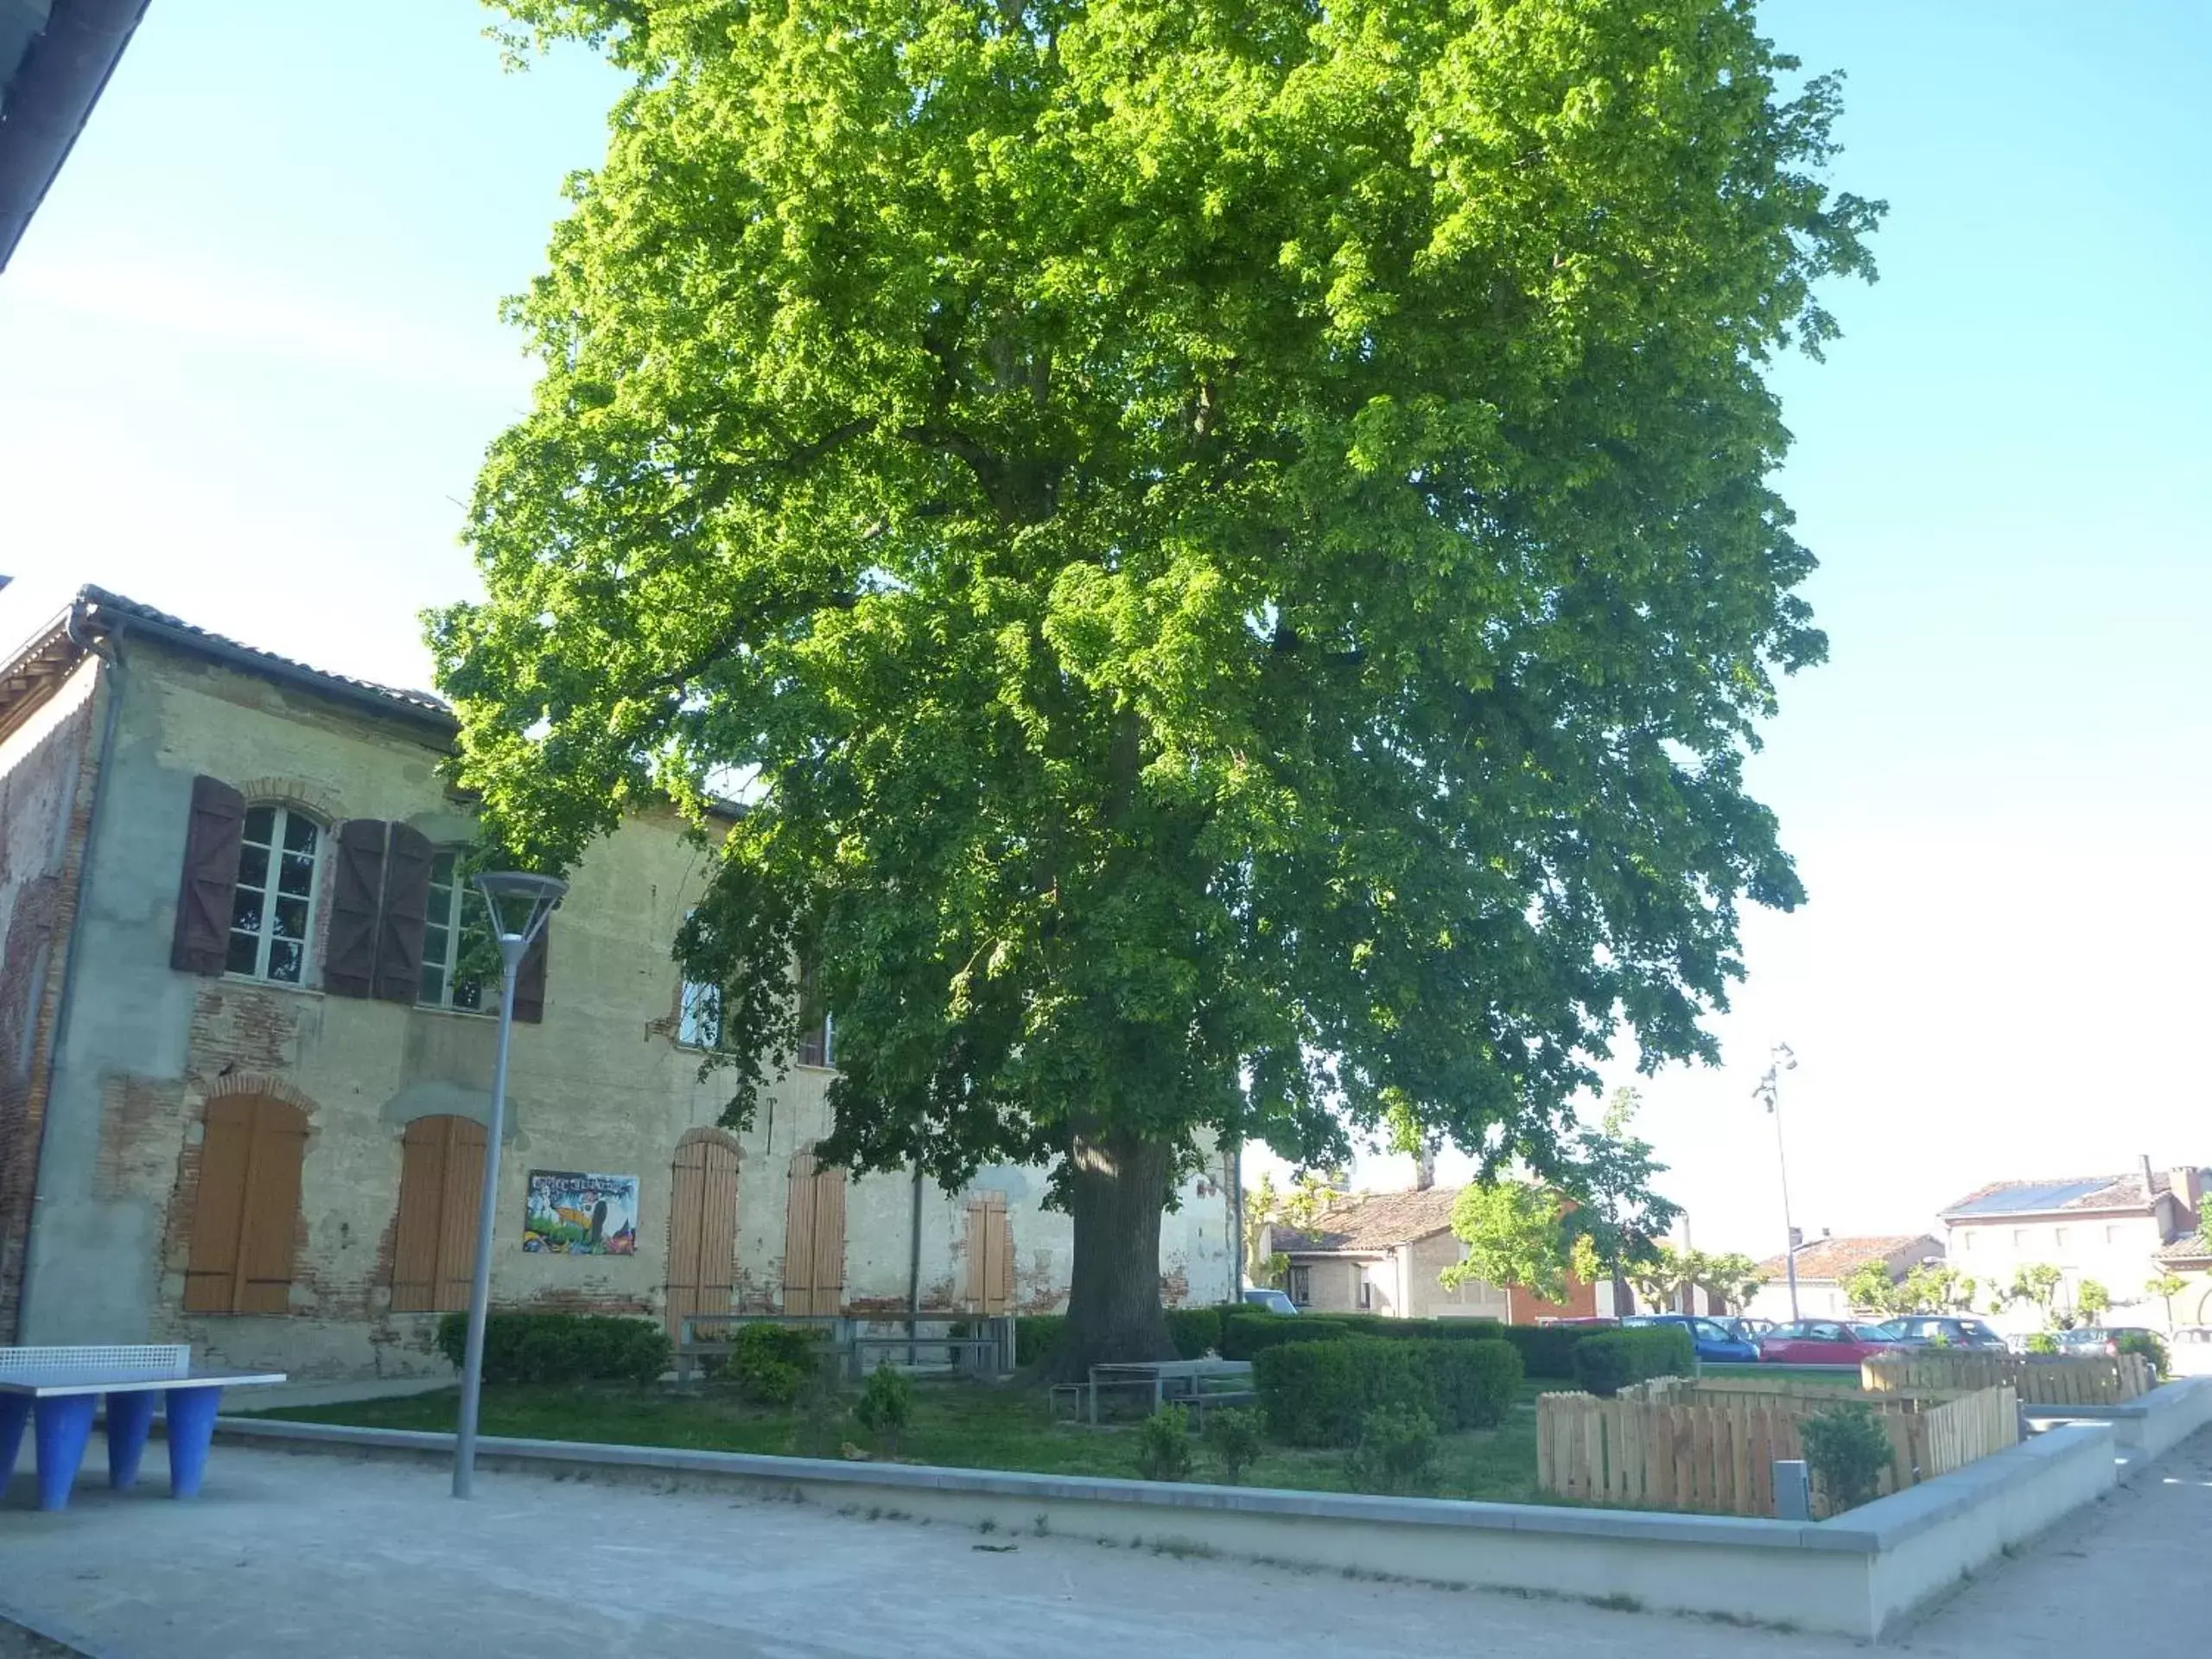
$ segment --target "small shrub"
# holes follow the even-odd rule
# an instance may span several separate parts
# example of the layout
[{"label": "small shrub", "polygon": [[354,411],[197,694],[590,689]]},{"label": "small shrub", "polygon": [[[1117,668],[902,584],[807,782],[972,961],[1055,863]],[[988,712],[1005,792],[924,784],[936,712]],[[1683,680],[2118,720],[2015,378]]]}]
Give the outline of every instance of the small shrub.
[{"label": "small shrub", "polygon": [[1315,1343],[1291,1344],[1262,1349],[1255,1359],[1255,1386],[1271,1438],[1300,1446],[1350,1446],[1357,1439],[1363,1415],[1380,1404],[1398,1404],[1417,1408],[1433,1421],[1437,1405],[1434,1376],[1421,1344],[1370,1338],[1340,1338]]},{"label": "small shrub", "polygon": [[910,1379],[893,1368],[887,1360],[870,1376],[853,1411],[853,1416],[890,1455],[896,1457],[900,1437],[911,1421],[913,1406],[913,1389]]},{"label": "small shrub", "polygon": [[1357,1492],[1401,1494],[1433,1492],[1438,1484],[1436,1429],[1433,1421],[1420,1408],[1395,1403],[1378,1406],[1362,1417],[1355,1444],[1345,1458],[1347,1481]]},{"label": "small shrub", "polygon": [[793,1402],[821,1369],[820,1338],[805,1327],[754,1323],[740,1327],[728,1363],[715,1378],[718,1385],[734,1389],[745,1398],[756,1403],[781,1406]]},{"label": "small shrub", "polygon": [[1583,1390],[1608,1398],[1623,1388],[1658,1376],[1692,1375],[1695,1369],[1694,1349],[1688,1329],[1678,1325],[1656,1325],[1616,1330],[1601,1330],[1585,1334],[1573,1350],[1573,1380]]},{"label": "small shrub", "polygon": [[1503,1341],[1431,1340],[1409,1344],[1428,1367],[1438,1408],[1438,1421],[1452,1430],[1494,1427],[1504,1422],[1523,1381],[1522,1362],[1517,1350]]},{"label": "small shrub", "polygon": [[2062,1351],[2055,1334],[2048,1332],[2034,1332],[2026,1338],[2025,1350],[2029,1354],[2056,1356]]},{"label": "small shrub", "polygon": [[1062,1339],[1066,1322],[1065,1315],[1019,1315],[1015,1321],[1015,1362],[1018,1366],[1030,1366],[1046,1357]]},{"label": "small shrub", "polygon": [[1147,1480],[1169,1482],[1186,1479],[1192,1471],[1193,1461],[1186,1411],[1180,1405],[1164,1405],[1137,1426],[1136,1459],[1139,1473]]},{"label": "small shrub", "polygon": [[1872,1408],[1860,1402],[1842,1403],[1802,1422],[1799,1431],[1809,1470],[1828,1498],[1831,1515],[1866,1503],[1875,1495],[1883,1471],[1891,1466],[1893,1452],[1891,1440]]},{"label": "small shrub", "polygon": [[1335,1320],[1309,1316],[1288,1316],[1253,1313],[1234,1314],[1226,1320],[1221,1352],[1224,1358],[1253,1360],[1262,1351],[1279,1345],[1344,1338],[1352,1334],[1347,1326]]},{"label": "small shrub", "polygon": [[2156,1333],[2147,1331],[2123,1332],[2115,1341],[2120,1353],[2140,1353],[2149,1359],[2155,1380],[2168,1374],[2170,1368],[2170,1357],[2164,1343]]},{"label": "small shrub", "polygon": [[[493,1311],[486,1319],[483,1363],[484,1380],[495,1382],[657,1382],[671,1363],[671,1344],[666,1332],[655,1322],[619,1316]],[[435,1334],[437,1349],[457,1370],[465,1361],[467,1315],[456,1313],[442,1316]]]},{"label": "small shrub", "polygon": [[1265,1449],[1262,1419],[1258,1411],[1239,1408],[1222,1408],[1208,1414],[1202,1433],[1203,1442],[1220,1468],[1225,1484],[1236,1484]]}]

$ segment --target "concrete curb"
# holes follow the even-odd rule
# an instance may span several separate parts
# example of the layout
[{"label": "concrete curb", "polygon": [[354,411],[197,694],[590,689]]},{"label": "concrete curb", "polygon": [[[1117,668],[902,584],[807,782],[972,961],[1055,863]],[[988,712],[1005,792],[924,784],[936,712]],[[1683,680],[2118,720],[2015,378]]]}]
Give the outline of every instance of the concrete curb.
[{"label": "concrete curb", "polygon": [[2133,1402],[2106,1406],[2024,1406],[2021,1410],[2029,1420],[2044,1424],[2091,1422],[2111,1424],[2120,1446],[2155,1459],[2212,1421],[2212,1376],[2171,1380]]}]

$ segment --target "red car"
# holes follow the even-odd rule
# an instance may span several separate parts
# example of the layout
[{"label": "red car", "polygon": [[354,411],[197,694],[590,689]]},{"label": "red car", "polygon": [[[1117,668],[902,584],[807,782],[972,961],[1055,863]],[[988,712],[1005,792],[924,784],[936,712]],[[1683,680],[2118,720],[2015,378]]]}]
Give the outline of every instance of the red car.
[{"label": "red car", "polygon": [[1778,1325],[1759,1341],[1761,1362],[1788,1364],[1855,1366],[1870,1355],[1899,1344],[1899,1334],[1890,1326],[1825,1320],[1802,1320]]}]

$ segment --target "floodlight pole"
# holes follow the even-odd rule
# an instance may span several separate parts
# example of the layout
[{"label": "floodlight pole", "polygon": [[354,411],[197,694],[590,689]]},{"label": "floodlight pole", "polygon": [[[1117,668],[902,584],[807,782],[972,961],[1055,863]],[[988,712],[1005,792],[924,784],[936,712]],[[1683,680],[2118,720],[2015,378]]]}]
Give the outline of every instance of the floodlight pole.
[{"label": "floodlight pole", "polygon": [[541,890],[533,895],[527,918],[519,928],[510,927],[500,912],[499,893],[516,890],[512,885],[501,887],[501,876],[479,877],[504,968],[494,1075],[481,1186],[452,1489],[456,1499],[472,1496],[490,1277],[515,995],[519,967],[563,888],[561,883],[540,878]]},{"label": "floodlight pole", "polygon": [[1776,1044],[1770,1053],[1770,1063],[1754,1092],[1775,1120],[1780,1183],[1785,1226],[1785,1262],[1792,1323],[1801,1319],[1795,1257],[1797,1246],[1797,1235],[1791,1217],[1787,1177],[1786,1157],[1779,1106],[1779,1072],[1796,1068],[1796,1061],[1789,1044]]}]

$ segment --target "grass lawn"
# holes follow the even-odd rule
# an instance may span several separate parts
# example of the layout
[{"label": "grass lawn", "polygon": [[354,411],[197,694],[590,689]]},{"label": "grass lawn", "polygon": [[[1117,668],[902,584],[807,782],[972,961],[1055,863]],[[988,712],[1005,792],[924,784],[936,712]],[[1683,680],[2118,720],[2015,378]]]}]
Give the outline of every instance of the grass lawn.
[{"label": "grass lawn", "polygon": [[[843,1442],[868,1443],[840,1401],[835,1421],[810,1427],[796,1409],[752,1406],[715,1391],[681,1392],[658,1387],[493,1385],[483,1389],[480,1427],[491,1435],[780,1454],[816,1451],[835,1457]],[[1052,1422],[1045,1394],[1032,1388],[944,1382],[917,1383],[914,1421],[899,1446],[900,1460],[951,1466],[1119,1477],[1135,1477],[1135,1436],[1129,1427],[1079,1427]],[[1545,1502],[1535,1491],[1535,1396],[1543,1387],[1529,1383],[1502,1427],[1439,1437],[1440,1497],[1507,1502]],[[459,1392],[449,1390],[334,1405],[279,1408],[253,1414],[295,1421],[453,1432]],[[1271,1446],[1244,1477],[1248,1485],[1319,1491],[1348,1491],[1343,1452]],[[1196,1480],[1219,1479],[1210,1456],[1198,1450]]]}]

